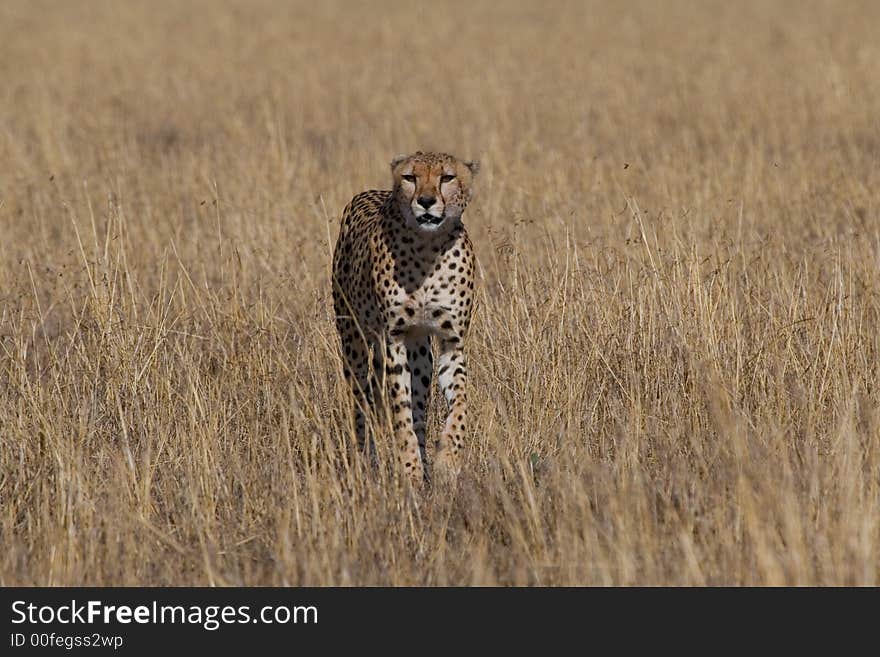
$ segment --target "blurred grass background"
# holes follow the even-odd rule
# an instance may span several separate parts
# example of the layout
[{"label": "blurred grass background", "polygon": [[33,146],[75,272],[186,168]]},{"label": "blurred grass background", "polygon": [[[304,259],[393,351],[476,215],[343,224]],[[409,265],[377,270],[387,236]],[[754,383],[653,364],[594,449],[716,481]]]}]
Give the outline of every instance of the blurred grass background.
[{"label": "blurred grass background", "polygon": [[[878,228],[880,6],[871,2],[452,2],[451,3],[10,1],[0,4],[0,553],[0,585],[877,584],[880,567],[880,396],[878,392],[880,232]],[[329,259],[343,206],[358,190],[388,187],[390,157],[418,149],[439,149],[482,160],[476,198],[465,217],[480,258],[478,305],[470,341],[472,436],[467,465],[453,493],[407,494],[390,466],[374,473],[349,455],[349,418],[329,300]]]}]

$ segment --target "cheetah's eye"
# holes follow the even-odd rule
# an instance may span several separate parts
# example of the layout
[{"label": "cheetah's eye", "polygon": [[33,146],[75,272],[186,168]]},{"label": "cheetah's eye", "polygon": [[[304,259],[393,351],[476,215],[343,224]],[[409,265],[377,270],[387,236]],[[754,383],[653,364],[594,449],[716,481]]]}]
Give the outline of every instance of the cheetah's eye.
[{"label": "cheetah's eye", "polygon": [[455,175],[450,175],[446,174],[448,175],[442,175],[440,179],[441,183],[446,183],[450,182],[455,179]]},{"label": "cheetah's eye", "polygon": [[401,176],[402,179],[406,181],[411,183],[415,183],[416,179],[416,176],[411,174],[406,174]]}]

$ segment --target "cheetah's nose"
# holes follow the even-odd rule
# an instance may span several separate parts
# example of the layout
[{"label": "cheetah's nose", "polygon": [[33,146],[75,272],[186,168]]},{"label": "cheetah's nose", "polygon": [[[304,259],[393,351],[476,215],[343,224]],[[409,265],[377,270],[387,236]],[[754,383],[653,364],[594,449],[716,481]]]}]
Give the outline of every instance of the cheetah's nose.
[{"label": "cheetah's nose", "polygon": [[434,204],[436,199],[433,197],[422,196],[418,198],[418,204],[427,210]]}]

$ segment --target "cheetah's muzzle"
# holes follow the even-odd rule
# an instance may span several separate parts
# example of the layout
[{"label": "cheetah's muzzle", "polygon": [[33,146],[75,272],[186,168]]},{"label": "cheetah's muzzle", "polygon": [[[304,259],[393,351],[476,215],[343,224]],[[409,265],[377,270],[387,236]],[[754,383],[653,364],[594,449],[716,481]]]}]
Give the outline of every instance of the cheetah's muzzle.
[{"label": "cheetah's muzzle", "polygon": [[445,220],[445,216],[437,217],[426,213],[419,217],[416,218],[417,222],[421,225],[438,226]]}]

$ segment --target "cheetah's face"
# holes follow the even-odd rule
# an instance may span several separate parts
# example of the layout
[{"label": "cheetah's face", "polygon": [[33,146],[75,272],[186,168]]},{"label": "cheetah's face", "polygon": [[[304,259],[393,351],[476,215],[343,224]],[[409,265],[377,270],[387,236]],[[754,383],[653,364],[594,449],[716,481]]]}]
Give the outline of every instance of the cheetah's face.
[{"label": "cheetah's face", "polygon": [[471,195],[471,183],[479,168],[477,162],[464,162],[450,155],[418,152],[412,155],[398,157],[391,163],[394,182],[394,195],[409,226],[420,233],[434,233],[447,230],[459,220],[466,207]]}]

